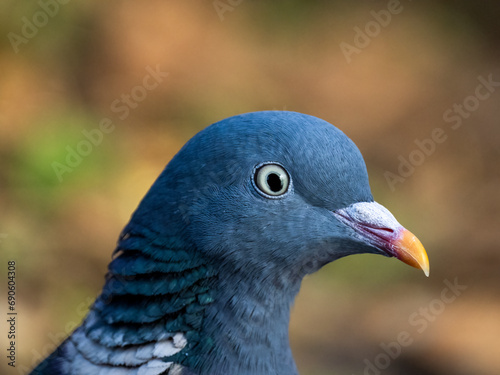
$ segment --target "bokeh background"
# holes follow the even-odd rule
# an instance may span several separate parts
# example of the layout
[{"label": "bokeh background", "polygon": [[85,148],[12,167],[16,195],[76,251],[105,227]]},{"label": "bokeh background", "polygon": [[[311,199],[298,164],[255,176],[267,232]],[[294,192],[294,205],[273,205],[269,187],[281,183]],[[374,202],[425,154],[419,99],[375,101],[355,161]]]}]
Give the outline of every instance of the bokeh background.
[{"label": "bokeh background", "polygon": [[[272,1],[148,1],[22,2],[6,0],[0,4],[0,220],[1,275],[5,275],[8,258],[17,261],[18,356],[16,369],[8,368],[4,354],[0,363],[1,374],[22,374],[52,350],[81,320],[100,289],[118,235],[144,194],[172,156],[193,134],[214,122],[237,113],[259,110],[284,109],[313,114],[338,126],[357,143],[366,160],[374,196],[423,241],[431,261],[431,278],[395,260],[365,254],[336,261],[305,280],[292,315],[291,342],[300,373],[314,375],[341,374],[496,375],[500,370],[500,258],[498,242],[499,221],[500,89],[493,85],[479,89],[481,99],[473,98],[482,79],[500,82],[500,3],[496,1]],[[65,164],[66,155],[105,119],[110,119],[115,127],[72,168],[58,177],[53,162]],[[387,171],[397,175],[400,163],[419,147],[415,142],[430,138],[436,128],[441,128],[447,139],[422,158],[412,157],[419,165],[392,184],[387,181]],[[412,342],[385,366],[383,345],[396,341],[401,332],[407,332]],[[467,286],[453,302],[444,303],[441,296],[447,281]],[[165,72],[156,88],[147,91],[141,87],[149,69]],[[1,276],[2,340],[6,341],[6,277]],[[442,117],[465,103],[467,107],[453,123]],[[122,100],[132,93],[137,100],[129,101],[127,115]],[[372,34],[368,39],[356,36],[360,29]],[[377,365],[379,370],[367,370],[368,362]],[[397,9],[388,20],[387,9]]]}]

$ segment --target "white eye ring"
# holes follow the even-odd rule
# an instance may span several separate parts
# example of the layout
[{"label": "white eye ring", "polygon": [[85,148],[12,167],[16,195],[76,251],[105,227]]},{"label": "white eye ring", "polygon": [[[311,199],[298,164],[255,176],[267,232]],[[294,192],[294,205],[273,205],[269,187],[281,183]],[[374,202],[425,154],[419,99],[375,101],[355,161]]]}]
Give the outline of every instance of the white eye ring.
[{"label": "white eye ring", "polygon": [[286,193],[288,189],[290,183],[290,179],[288,174],[285,169],[281,166],[277,164],[266,164],[257,168],[255,172],[254,179],[255,184],[260,191],[266,195],[272,196],[274,197],[282,195]]}]

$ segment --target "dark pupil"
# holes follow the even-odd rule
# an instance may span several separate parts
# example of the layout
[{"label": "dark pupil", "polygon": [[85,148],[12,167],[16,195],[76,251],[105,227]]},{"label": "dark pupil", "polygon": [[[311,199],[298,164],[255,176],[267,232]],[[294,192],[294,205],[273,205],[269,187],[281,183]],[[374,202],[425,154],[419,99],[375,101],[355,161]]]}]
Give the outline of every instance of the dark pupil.
[{"label": "dark pupil", "polygon": [[275,173],[272,173],[267,176],[267,182],[270,189],[274,192],[278,192],[282,190],[282,182],[280,177]]}]

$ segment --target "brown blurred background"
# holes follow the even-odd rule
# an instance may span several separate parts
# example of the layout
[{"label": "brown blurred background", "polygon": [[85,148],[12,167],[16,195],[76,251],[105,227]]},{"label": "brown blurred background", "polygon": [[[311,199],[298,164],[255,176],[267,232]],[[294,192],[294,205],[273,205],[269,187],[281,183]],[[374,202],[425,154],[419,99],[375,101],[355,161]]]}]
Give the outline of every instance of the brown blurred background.
[{"label": "brown blurred background", "polygon": [[[370,255],[356,256],[337,261],[305,280],[292,316],[291,341],[300,373],[314,375],[346,374],[431,375],[496,375],[500,373],[500,259],[498,241],[499,220],[500,86],[500,30],[498,1],[273,1],[150,1],[22,2],[7,0],[0,4],[0,217],[1,275],[5,275],[8,258],[17,261],[18,356],[16,369],[9,368],[2,353],[0,374],[22,374],[49,352],[80,322],[101,287],[117,236],[137,204],[169,160],[192,135],[213,122],[235,114],[257,110],[286,109],[314,115],[335,124],[357,143],[367,162],[374,196],[423,241],[431,262],[431,278],[397,261]],[[91,131],[109,118],[114,127],[89,149],[81,145]],[[2,340],[6,340],[6,276],[1,276]],[[86,155],[62,172],[68,153],[78,149]],[[411,342],[398,352],[392,344],[405,331]],[[457,291],[453,302],[445,280],[468,287]],[[382,343],[397,353],[388,362]],[[441,131],[441,143],[423,142]],[[418,140],[427,145],[427,155],[419,151]],[[418,166],[400,166],[403,159]]]}]

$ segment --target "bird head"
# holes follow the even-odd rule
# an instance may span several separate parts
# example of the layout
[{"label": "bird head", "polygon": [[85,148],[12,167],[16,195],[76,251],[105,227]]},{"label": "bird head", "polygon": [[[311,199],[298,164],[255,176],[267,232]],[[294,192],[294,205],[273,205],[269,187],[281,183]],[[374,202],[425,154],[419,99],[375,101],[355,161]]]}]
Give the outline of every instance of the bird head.
[{"label": "bird head", "polygon": [[424,249],[416,237],[400,225],[389,211],[373,200],[363,158],[354,143],[333,125],[314,117],[292,112],[271,111],[243,114],[213,124],[193,137],[170,162],[143,199],[121,236],[102,291],[82,325],[36,371],[50,369],[49,373],[136,373],[145,374],[174,373],[208,375],[213,374],[297,374],[288,339],[290,309],[303,277],[330,262],[350,254],[373,253],[397,258],[428,273],[428,260]]},{"label": "bird head", "polygon": [[428,256],[419,240],[399,223],[389,211],[373,200],[365,164],[359,149],[343,132],[327,122],[312,116],[286,111],[262,111],[235,116],[213,124],[196,135],[183,147],[167,166],[144,199],[134,215],[131,223],[150,228],[166,238],[173,236],[180,238],[205,257],[232,271],[260,275],[264,278],[278,274],[284,277],[301,279],[305,274],[314,272],[331,261],[351,254],[372,253],[396,258],[429,274]]}]

